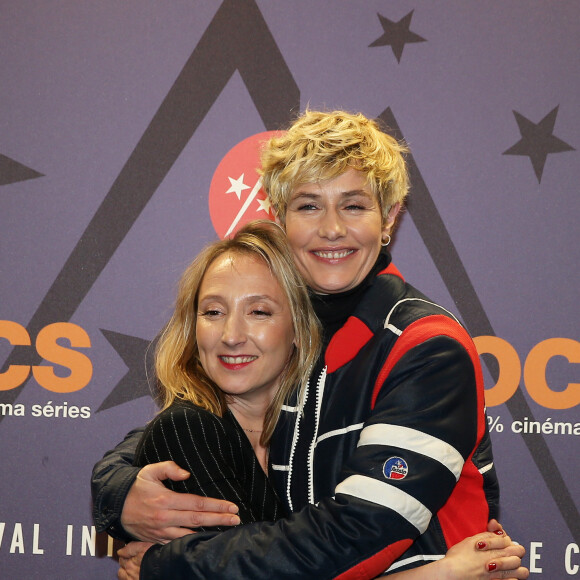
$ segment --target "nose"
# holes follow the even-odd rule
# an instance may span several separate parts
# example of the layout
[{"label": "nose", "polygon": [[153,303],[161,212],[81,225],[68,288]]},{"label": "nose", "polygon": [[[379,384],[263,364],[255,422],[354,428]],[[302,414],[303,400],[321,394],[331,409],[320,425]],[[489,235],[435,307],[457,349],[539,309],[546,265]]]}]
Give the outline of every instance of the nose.
[{"label": "nose", "polygon": [[244,343],[246,339],[245,324],[242,317],[238,314],[232,313],[225,317],[221,340],[225,344],[229,346],[234,346]]},{"label": "nose", "polygon": [[336,208],[329,208],[324,211],[320,219],[319,228],[319,236],[330,240],[334,240],[338,239],[346,234],[346,228],[343,220],[339,212]]}]

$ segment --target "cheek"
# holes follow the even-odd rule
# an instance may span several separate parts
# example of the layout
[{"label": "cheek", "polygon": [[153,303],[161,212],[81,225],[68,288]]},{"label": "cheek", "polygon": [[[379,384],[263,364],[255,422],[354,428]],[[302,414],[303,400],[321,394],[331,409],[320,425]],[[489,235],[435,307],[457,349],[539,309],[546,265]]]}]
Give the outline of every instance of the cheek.
[{"label": "cheek", "polygon": [[208,350],[215,341],[215,330],[207,325],[203,322],[198,323],[196,330],[196,339],[201,356],[204,351]]},{"label": "cheek", "polygon": [[271,336],[273,340],[272,344],[277,344],[280,357],[286,361],[290,355],[295,343],[295,334],[291,318],[283,322],[285,324],[281,324],[277,330],[275,336]]},{"label": "cheek", "polygon": [[366,225],[358,229],[359,240],[360,238],[366,246],[380,248],[382,237],[382,224],[380,219],[374,219],[369,221]]},{"label": "cheek", "polygon": [[295,251],[303,245],[308,236],[308,229],[307,224],[303,223],[299,220],[292,218],[291,220],[287,220],[285,230],[288,242],[292,250]]}]

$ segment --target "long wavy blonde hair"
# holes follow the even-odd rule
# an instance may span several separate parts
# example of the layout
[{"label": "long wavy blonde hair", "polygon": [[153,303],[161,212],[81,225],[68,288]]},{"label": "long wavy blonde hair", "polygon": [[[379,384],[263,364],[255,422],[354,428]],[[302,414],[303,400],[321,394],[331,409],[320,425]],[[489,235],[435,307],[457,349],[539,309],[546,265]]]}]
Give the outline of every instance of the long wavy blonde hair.
[{"label": "long wavy blonde hair", "polygon": [[295,268],[292,254],[282,229],[272,221],[260,220],[248,224],[242,228],[230,239],[222,240],[206,246],[186,269],[181,277],[173,315],[159,336],[155,354],[155,367],[162,410],[177,400],[189,401],[221,417],[227,409],[227,397],[209,377],[201,364],[196,336],[198,294],[205,272],[216,259],[224,254],[255,256],[266,264],[282,289],[288,302],[293,322],[295,337],[295,345],[282,375],[279,389],[266,412],[261,443],[267,445],[271,437],[283,405],[295,388],[305,388],[311,368],[320,352],[320,326],[309,300],[306,285]]}]

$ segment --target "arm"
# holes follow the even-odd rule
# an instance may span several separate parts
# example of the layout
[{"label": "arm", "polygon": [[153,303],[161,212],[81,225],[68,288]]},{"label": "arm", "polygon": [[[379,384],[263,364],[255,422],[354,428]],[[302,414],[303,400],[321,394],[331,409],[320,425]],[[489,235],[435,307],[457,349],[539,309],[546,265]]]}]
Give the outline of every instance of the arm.
[{"label": "arm", "polygon": [[191,528],[203,525],[234,525],[240,521],[233,514],[237,513],[237,507],[228,502],[170,491],[163,484],[164,479],[181,480],[188,478],[190,474],[170,461],[140,468],[133,466],[135,450],[143,432],[143,428],[132,430],[116,448],[106,453],[93,469],[91,484],[93,500],[93,517],[98,531],[106,531],[113,537],[126,541],[136,538],[151,542],[165,542],[192,532]]},{"label": "arm", "polygon": [[[316,506],[310,505],[287,519],[271,524],[253,524],[215,536],[202,534],[177,540],[165,546],[152,546],[143,559],[142,578],[246,578],[307,578],[318,579],[340,577],[372,578],[382,572],[411,545],[429,524],[431,513],[435,513],[447,502],[456,484],[456,476],[441,462],[413,451],[413,474],[397,483],[385,481],[381,474],[385,460],[392,456],[406,455],[407,450],[395,444],[360,444],[345,466],[334,498],[325,498]],[[375,426],[398,425],[417,432],[435,434],[450,447],[455,446],[456,470],[461,471],[462,464],[476,444],[477,430],[473,425],[478,409],[473,362],[463,347],[449,337],[436,337],[409,350],[391,370],[361,437],[369,436]],[[376,482],[380,488],[379,497],[369,499],[354,486],[359,478],[364,484]],[[402,503],[414,507],[400,514],[400,498],[405,498]],[[485,527],[485,520],[479,524],[479,530]]]},{"label": "arm", "polygon": [[134,538],[124,530],[120,523],[121,513],[125,499],[139,472],[139,468],[133,467],[133,461],[135,450],[144,428],[139,428],[129,432],[124,439],[115,449],[108,451],[102,459],[96,463],[92,471],[91,488],[93,503],[93,518],[98,532],[107,531],[112,537],[126,541]]},{"label": "arm", "polygon": [[[498,578],[517,580],[527,580],[530,571],[520,565],[525,552],[523,547],[513,543],[506,534],[498,535],[488,532],[467,538],[450,549],[444,558],[421,567],[389,575],[394,580],[424,580],[426,576],[432,580],[490,580]],[[151,544],[134,542],[119,551],[120,570],[119,575],[119,580],[139,580],[139,576],[142,559],[144,554]]]}]

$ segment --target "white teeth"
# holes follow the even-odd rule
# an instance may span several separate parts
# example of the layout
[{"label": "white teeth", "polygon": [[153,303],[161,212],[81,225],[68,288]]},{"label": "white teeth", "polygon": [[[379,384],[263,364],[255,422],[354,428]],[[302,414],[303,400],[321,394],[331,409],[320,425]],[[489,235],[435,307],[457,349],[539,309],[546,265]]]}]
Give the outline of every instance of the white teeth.
[{"label": "white teeth", "polygon": [[326,259],[338,259],[343,258],[353,253],[355,250],[342,250],[340,251],[317,251],[313,253],[317,256]]},{"label": "white teeth", "polygon": [[227,364],[241,364],[250,362],[256,359],[258,357],[254,356],[240,356],[236,357],[226,356],[221,356],[220,358]]}]

